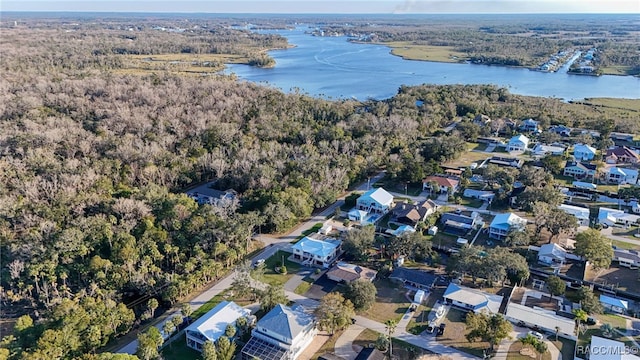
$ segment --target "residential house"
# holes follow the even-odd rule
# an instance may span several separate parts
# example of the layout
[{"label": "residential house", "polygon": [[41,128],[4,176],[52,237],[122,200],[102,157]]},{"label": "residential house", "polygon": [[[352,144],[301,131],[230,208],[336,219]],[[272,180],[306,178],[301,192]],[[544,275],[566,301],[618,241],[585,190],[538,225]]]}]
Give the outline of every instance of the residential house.
[{"label": "residential house", "polygon": [[614,247],[613,252],[614,250],[613,260],[618,262],[620,266],[629,268],[636,269],[640,267],[640,252],[636,250],[628,250]]},{"label": "residential house", "polygon": [[576,161],[590,161],[594,159],[597,150],[593,147],[585,144],[576,144],[574,147],[573,152],[573,156]]},{"label": "residential house", "polygon": [[629,304],[627,300],[616,298],[602,294],[601,294],[599,298],[600,302],[606,310],[621,314],[626,313],[629,309]]},{"label": "residential house", "polygon": [[406,203],[397,204],[393,211],[393,216],[396,222],[409,225],[415,226],[418,222],[423,221],[430,215],[436,212],[440,208],[432,199],[428,199],[417,205],[414,205]]},{"label": "residential house", "polygon": [[433,183],[437,184],[439,188],[440,193],[445,193],[452,194],[456,192],[458,188],[459,184],[459,180],[453,178],[442,176],[429,176],[423,180],[423,190],[433,191],[432,186]]},{"label": "residential house", "polygon": [[491,314],[495,314],[499,313],[500,308],[503,298],[503,296],[491,294],[452,283],[450,283],[443,296],[446,303],[466,311],[470,311],[477,313],[485,311]]},{"label": "residential house", "polygon": [[329,279],[333,281],[340,282],[349,283],[353,282],[357,280],[362,280],[366,281],[371,282],[376,278],[377,272],[374,270],[361,266],[359,266],[343,262],[339,262],[331,268],[326,274]]},{"label": "residential house", "polygon": [[617,184],[629,184],[636,185],[638,181],[638,170],[616,167],[612,167],[608,169],[607,175],[607,182]]},{"label": "residential house", "polygon": [[473,212],[470,217],[462,214],[452,213],[445,213],[440,217],[440,222],[443,226],[442,230],[443,232],[455,235],[465,235],[475,228],[482,225],[482,219],[478,213]]},{"label": "residential house", "polygon": [[414,233],[417,231],[416,230],[413,226],[407,225],[402,225],[397,228],[398,229],[393,230],[389,229],[388,231],[391,231],[391,234],[397,237],[402,235],[406,233]]},{"label": "residential house", "polygon": [[561,337],[572,340],[577,340],[575,320],[565,317],[557,315],[555,311],[545,309],[538,307],[533,308],[513,302],[508,304],[505,316],[507,319],[515,324],[520,324],[530,328],[536,327],[544,332],[557,334]]},{"label": "residential house", "polygon": [[393,202],[393,196],[386,191],[382,188],[374,188],[361,195],[356,201],[356,209],[360,210],[365,211],[370,214],[385,214],[391,209]]},{"label": "residential house", "polygon": [[[292,247],[294,258],[304,264],[326,268],[330,267],[333,262],[340,253],[342,241],[340,240],[328,237],[324,237],[321,239],[316,239],[306,235],[304,238],[295,243]],[[314,236],[320,237],[320,234],[314,234]]]},{"label": "residential house", "polygon": [[494,156],[489,159],[488,163],[493,164],[498,166],[507,167],[521,168],[523,166],[524,162],[522,159],[506,157]]},{"label": "residential house", "polygon": [[315,320],[313,315],[307,313],[299,306],[290,307],[279,304],[263,317],[258,322],[252,332],[252,337],[241,350],[241,360],[252,360],[256,359],[267,360],[293,360],[297,359],[312,341],[314,337],[317,333]]},{"label": "residential house", "polygon": [[573,181],[572,184],[573,187],[577,189],[586,190],[590,190],[594,191],[597,190],[597,185],[592,183],[583,182],[577,181]]},{"label": "residential house", "polygon": [[482,127],[483,126],[489,125],[491,121],[491,119],[489,116],[481,114],[479,114],[473,119],[473,123]]},{"label": "residential house", "polygon": [[579,226],[589,226],[590,220],[590,210],[587,208],[570,205],[564,204],[560,204],[558,208],[569,214],[573,215],[577,219]]},{"label": "residential house", "polygon": [[615,140],[613,141],[632,142],[634,141],[634,134],[629,133],[611,132],[610,135],[610,139]]},{"label": "residential house", "polygon": [[587,354],[588,351],[589,360],[640,360],[640,357],[636,355],[637,351],[633,346],[631,348],[621,341],[617,341],[593,335],[591,338],[590,346],[586,349],[583,350],[578,354],[583,356]]},{"label": "residential house", "polygon": [[606,151],[605,160],[607,164],[617,164],[624,163],[637,164],[640,160],[640,155],[628,147],[624,146],[616,147],[612,149],[609,149]]},{"label": "residential house", "polygon": [[538,144],[532,149],[532,153],[534,156],[541,157],[548,155],[563,155],[566,150],[566,148],[562,146],[554,145],[550,145]]},{"label": "residential house", "polygon": [[566,262],[567,253],[565,249],[554,243],[551,243],[540,246],[538,253],[538,261],[542,263],[550,266],[561,265]]},{"label": "residential house", "polygon": [[464,189],[463,196],[469,198],[473,198],[491,203],[495,197],[495,193],[491,191],[486,191],[471,189]]},{"label": "residential house", "polygon": [[508,143],[506,149],[509,152],[523,152],[527,150],[529,145],[529,138],[521,134],[520,134],[511,138]]},{"label": "residential house", "polygon": [[565,166],[563,173],[564,176],[570,176],[576,179],[584,179],[589,178],[593,179],[596,173],[597,167],[596,165],[583,162],[568,161]]},{"label": "residential house", "polygon": [[395,280],[403,283],[404,285],[412,288],[429,290],[433,285],[438,277],[432,272],[416,269],[411,269],[403,267],[396,267],[392,273],[389,277],[391,280]]},{"label": "residential house", "polygon": [[566,137],[570,136],[571,132],[571,129],[563,125],[554,125],[549,128],[549,131],[557,134],[561,136]]},{"label": "residential house", "polygon": [[495,216],[489,227],[489,237],[495,239],[504,240],[512,229],[516,229],[520,231],[524,229],[527,223],[527,220],[518,216],[518,215],[511,213],[503,213]]},{"label": "residential house", "polygon": [[216,206],[223,203],[230,203],[237,199],[237,194],[234,190],[230,189],[224,191],[215,189],[212,187],[216,183],[212,182],[199,186],[185,192],[187,195],[196,201],[201,205],[208,204]]},{"label": "residential house", "polygon": [[603,225],[610,226],[620,225],[621,226],[629,226],[639,224],[640,216],[626,213],[622,210],[600,207],[598,214],[598,223]]},{"label": "residential house", "polygon": [[348,219],[352,221],[363,222],[368,218],[368,213],[365,211],[354,208],[347,213]]},{"label": "residential house", "polygon": [[523,120],[523,121],[519,128],[521,131],[528,132],[539,132],[539,122],[534,120],[530,118],[529,119]]},{"label": "residential house", "polygon": [[241,317],[249,318],[251,315],[251,311],[241,307],[235,303],[230,301],[222,301],[212,309],[192,323],[185,329],[186,343],[188,347],[198,351],[202,351],[203,344],[207,341],[216,342],[225,332],[228,324],[235,324],[236,320]]}]

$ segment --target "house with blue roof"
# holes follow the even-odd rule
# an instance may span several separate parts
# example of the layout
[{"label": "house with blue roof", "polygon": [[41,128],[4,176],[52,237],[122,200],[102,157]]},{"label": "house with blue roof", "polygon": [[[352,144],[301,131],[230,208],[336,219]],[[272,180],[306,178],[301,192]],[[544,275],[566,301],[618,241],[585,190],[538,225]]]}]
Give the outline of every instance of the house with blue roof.
[{"label": "house with blue roof", "polygon": [[625,313],[629,309],[629,305],[627,300],[620,299],[601,294],[599,299],[604,308],[613,312],[618,313]]},{"label": "house with blue roof", "polygon": [[518,216],[518,215],[511,213],[503,213],[495,216],[489,227],[489,237],[495,239],[500,240],[504,240],[512,229],[523,230],[527,224],[527,220]]},{"label": "house with blue roof", "polygon": [[366,192],[362,195],[356,200],[356,209],[359,210],[365,211],[370,214],[386,214],[391,208],[393,204],[393,196],[382,188],[373,188]]},{"label": "house with blue roof", "polygon": [[188,347],[198,351],[202,351],[203,346],[206,341],[216,342],[225,332],[228,324],[235,324],[236,320],[241,317],[251,318],[251,311],[241,307],[234,302],[226,301],[222,301],[212,309],[192,323],[185,329],[186,343]]},{"label": "house with blue roof", "polygon": [[263,317],[258,322],[252,332],[252,337],[242,349],[240,359],[243,360],[252,360],[256,359],[265,360],[292,360],[297,359],[313,340],[317,333],[316,326],[316,322],[314,316],[305,312],[303,308],[299,306],[289,307],[285,305],[279,304]]},{"label": "house with blue roof", "polygon": [[323,237],[323,239],[316,239],[309,236],[306,236],[292,246],[293,254],[293,258],[301,263],[313,266],[317,266],[328,269],[340,253],[342,241],[340,240],[328,237]]}]

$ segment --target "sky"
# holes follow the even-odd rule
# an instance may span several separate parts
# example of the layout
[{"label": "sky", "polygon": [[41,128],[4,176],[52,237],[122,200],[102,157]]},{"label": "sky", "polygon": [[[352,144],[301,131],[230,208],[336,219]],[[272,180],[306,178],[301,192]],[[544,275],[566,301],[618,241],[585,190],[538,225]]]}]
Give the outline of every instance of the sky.
[{"label": "sky", "polygon": [[75,0],[69,1],[47,0],[0,0],[0,11],[80,11],[103,12],[191,12],[214,13],[348,13],[403,14],[438,13],[611,13],[640,13],[640,0],[274,0],[172,0],[137,0],[133,1],[113,0]]}]

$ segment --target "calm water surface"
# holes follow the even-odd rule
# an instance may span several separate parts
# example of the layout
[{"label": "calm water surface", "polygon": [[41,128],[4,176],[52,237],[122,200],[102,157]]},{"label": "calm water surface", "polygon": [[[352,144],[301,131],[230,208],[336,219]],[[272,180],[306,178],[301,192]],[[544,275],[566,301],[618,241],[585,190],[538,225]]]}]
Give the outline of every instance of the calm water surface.
[{"label": "calm water surface", "polygon": [[270,55],[276,60],[276,67],[269,69],[262,69],[245,65],[228,65],[228,72],[233,72],[242,79],[254,82],[263,82],[287,92],[297,91],[327,98],[382,99],[392,97],[401,85],[436,84],[492,84],[508,88],[511,93],[525,95],[561,98],[567,100],[576,100],[593,97],[640,98],[640,78],[628,76],[602,76],[598,77],[570,75],[565,72],[547,73],[518,68],[479,65],[410,61],[391,55],[388,47],[377,45],[349,43],[346,37],[314,37],[304,33],[305,27],[293,30],[271,31],[287,37],[290,43],[297,47],[291,49],[271,51]]}]

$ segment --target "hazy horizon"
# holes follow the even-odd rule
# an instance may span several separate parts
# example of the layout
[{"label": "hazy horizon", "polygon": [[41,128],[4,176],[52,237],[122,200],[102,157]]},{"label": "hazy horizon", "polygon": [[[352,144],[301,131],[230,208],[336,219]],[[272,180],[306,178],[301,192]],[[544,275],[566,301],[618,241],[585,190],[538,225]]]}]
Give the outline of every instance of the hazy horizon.
[{"label": "hazy horizon", "polygon": [[0,5],[0,12],[67,12],[186,13],[249,14],[572,14],[640,14],[640,1],[616,0],[611,1],[591,0],[582,1],[574,0],[555,1],[551,0],[534,0],[530,1],[512,0],[389,0],[376,1],[360,0],[341,1],[337,0],[312,1],[296,0],[263,1],[257,0],[213,0],[207,1],[197,0],[177,1],[154,0],[118,1],[99,0],[89,1],[23,0],[7,0]]}]

